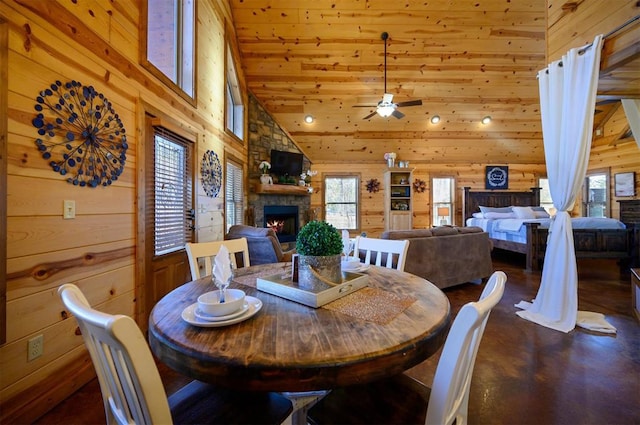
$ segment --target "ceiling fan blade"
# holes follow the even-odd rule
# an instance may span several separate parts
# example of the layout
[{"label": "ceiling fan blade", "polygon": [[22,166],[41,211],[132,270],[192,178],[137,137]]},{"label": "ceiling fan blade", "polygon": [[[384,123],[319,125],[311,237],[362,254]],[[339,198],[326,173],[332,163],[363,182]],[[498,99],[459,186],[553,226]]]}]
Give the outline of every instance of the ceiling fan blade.
[{"label": "ceiling fan blade", "polygon": [[406,115],[396,109],[392,112],[392,114],[393,116],[399,119],[404,117]]},{"label": "ceiling fan blade", "polygon": [[382,101],[382,103],[388,104],[392,103],[393,98],[393,94],[388,93],[384,93]]},{"label": "ceiling fan blade", "polygon": [[413,106],[417,106],[422,105],[422,100],[412,100],[410,101],[400,102],[396,104],[398,107]]},{"label": "ceiling fan blade", "polygon": [[370,108],[374,108],[378,105],[352,105],[352,107],[363,107]]},{"label": "ceiling fan blade", "polygon": [[371,113],[363,118],[363,120],[366,120],[371,118],[377,114],[377,112],[375,111]]}]

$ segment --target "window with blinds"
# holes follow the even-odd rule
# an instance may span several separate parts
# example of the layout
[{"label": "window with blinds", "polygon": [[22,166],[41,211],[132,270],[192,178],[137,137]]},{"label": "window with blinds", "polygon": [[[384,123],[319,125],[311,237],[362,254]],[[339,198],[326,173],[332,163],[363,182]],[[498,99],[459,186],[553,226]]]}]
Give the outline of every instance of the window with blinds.
[{"label": "window with blinds", "polygon": [[192,239],[192,232],[190,220],[192,219],[192,187],[190,159],[191,144],[172,134],[156,128],[154,156],[154,235],[155,255],[161,255],[181,249]]},{"label": "window with blinds", "polygon": [[232,162],[226,161],[225,205],[226,213],[226,230],[228,231],[231,226],[235,224],[243,224],[243,213],[244,209],[243,200],[243,176],[242,167]]}]

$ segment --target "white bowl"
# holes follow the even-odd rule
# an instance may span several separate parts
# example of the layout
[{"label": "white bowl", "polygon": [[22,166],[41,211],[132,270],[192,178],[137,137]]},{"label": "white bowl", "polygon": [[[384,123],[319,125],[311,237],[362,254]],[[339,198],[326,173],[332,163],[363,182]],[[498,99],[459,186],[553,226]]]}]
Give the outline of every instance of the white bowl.
[{"label": "white bowl", "polygon": [[355,257],[346,257],[348,258],[342,260],[341,265],[342,270],[349,270],[358,268],[361,264],[359,258]]},{"label": "white bowl", "polygon": [[201,313],[213,316],[224,316],[235,312],[243,307],[245,299],[245,295],[244,291],[237,289],[225,289],[225,302],[221,303],[219,299],[220,294],[219,290],[204,293],[198,297],[198,308]]}]

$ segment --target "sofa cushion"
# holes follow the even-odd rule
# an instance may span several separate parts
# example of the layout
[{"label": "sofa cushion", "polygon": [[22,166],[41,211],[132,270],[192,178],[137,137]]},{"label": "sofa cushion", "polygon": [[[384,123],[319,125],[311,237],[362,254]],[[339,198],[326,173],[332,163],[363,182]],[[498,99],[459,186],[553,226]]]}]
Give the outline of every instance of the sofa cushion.
[{"label": "sofa cushion", "polygon": [[478,233],[483,232],[483,229],[481,227],[475,226],[469,226],[467,227],[458,227],[459,234],[460,233],[464,234],[467,233]]},{"label": "sofa cushion", "polygon": [[431,229],[432,235],[435,236],[439,236],[456,235],[459,233],[457,228],[452,226],[442,226],[438,227],[435,227]]},{"label": "sofa cushion", "polygon": [[411,230],[406,230],[386,231],[382,233],[381,238],[386,239],[401,240],[414,238],[419,237],[428,237],[432,236],[431,229],[415,229]]}]

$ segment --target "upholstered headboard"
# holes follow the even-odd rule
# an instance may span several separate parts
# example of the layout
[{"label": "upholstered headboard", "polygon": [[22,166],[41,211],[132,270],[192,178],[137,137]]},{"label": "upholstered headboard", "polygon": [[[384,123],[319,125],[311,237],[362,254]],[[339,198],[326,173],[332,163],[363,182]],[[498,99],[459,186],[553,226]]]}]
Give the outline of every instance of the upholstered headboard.
[{"label": "upholstered headboard", "polygon": [[466,223],[466,220],[471,217],[474,212],[480,212],[480,206],[497,207],[520,206],[538,206],[540,203],[540,188],[536,187],[526,192],[504,191],[482,191],[472,192],[470,187],[465,187],[463,199],[463,223]]}]

